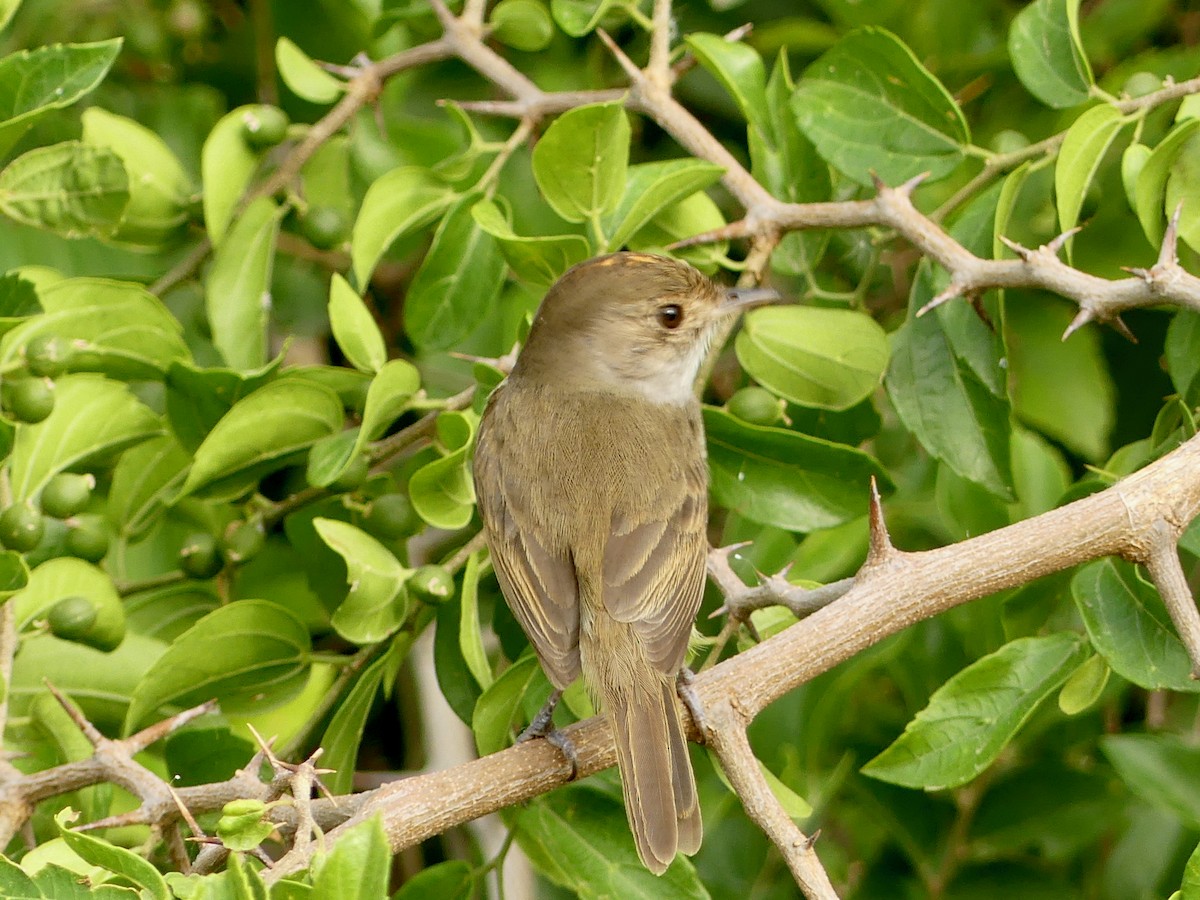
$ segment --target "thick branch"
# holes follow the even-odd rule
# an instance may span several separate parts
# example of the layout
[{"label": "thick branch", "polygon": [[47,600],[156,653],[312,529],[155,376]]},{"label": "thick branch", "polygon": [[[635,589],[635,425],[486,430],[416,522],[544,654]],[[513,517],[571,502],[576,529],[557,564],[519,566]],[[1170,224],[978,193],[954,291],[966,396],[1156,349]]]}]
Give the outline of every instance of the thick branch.
[{"label": "thick branch", "polygon": [[[693,684],[705,708],[735,701],[747,722],[784,694],[904,628],[966,602],[1102,556],[1141,557],[1159,521],[1181,529],[1200,511],[1200,439],[1199,435],[1151,465],[1106,490],[1044,514],[950,546],[918,553],[890,552],[863,569],[847,595],[768,640],[698,676]],[[569,780],[558,750],[543,741],[531,741],[460,766],[395,782],[359,799],[359,812],[328,835],[331,840],[357,822],[380,812],[393,849],[411,846],[462,823],[549,791]],[[569,727],[565,732],[577,749],[580,778],[616,764],[608,723],[599,716]]]}]

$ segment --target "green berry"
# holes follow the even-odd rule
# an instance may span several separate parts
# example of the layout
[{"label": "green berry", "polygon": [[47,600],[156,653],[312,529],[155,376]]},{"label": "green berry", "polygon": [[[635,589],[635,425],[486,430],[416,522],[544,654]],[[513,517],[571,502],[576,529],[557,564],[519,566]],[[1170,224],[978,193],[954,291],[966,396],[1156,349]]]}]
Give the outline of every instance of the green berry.
[{"label": "green berry", "polygon": [[223,562],[218,552],[216,539],[208,532],[197,532],[188,536],[179,552],[179,564],[184,573],[193,578],[206,579],[215,576],[223,566]]},{"label": "green berry", "polygon": [[259,104],[245,110],[242,117],[243,135],[247,143],[253,148],[264,149],[272,147],[280,143],[286,135],[290,123],[287,114],[276,106]]},{"label": "green berry", "polygon": [[347,239],[350,233],[351,223],[347,215],[340,209],[330,206],[311,206],[300,219],[300,231],[303,237],[317,249],[327,250],[340,245]]},{"label": "green berry", "polygon": [[25,502],[8,507],[0,515],[0,541],[9,549],[21,552],[27,552],[38,546],[44,534],[44,520],[40,511]]},{"label": "green berry", "polygon": [[82,511],[87,505],[96,482],[92,474],[63,473],[53,477],[43,490],[40,499],[40,505],[43,513],[54,518],[65,519],[75,515]]},{"label": "green berry", "polygon": [[417,569],[408,581],[408,586],[412,595],[418,599],[428,603],[442,603],[452,598],[455,594],[455,585],[454,578],[445,567],[438,565],[424,565]]},{"label": "green berry", "polygon": [[369,463],[367,457],[363,454],[358,454],[350,463],[342,475],[329,485],[332,490],[340,492],[357,490],[367,479],[369,472]]},{"label": "green berry", "polygon": [[1013,153],[1021,150],[1030,145],[1030,139],[1019,131],[1008,129],[997,133],[990,142],[990,147],[994,152],[1002,154]]},{"label": "green berry", "polygon": [[247,520],[233,523],[227,530],[222,543],[222,551],[225,558],[233,563],[243,562],[251,558],[261,551],[265,544],[265,530],[260,520]]},{"label": "green berry", "polygon": [[365,523],[368,530],[377,536],[389,540],[410,536],[421,530],[422,522],[407,495],[402,493],[391,493],[376,498],[372,503],[365,517]]},{"label": "green berry", "polygon": [[757,386],[750,386],[741,389],[734,394],[727,403],[729,413],[747,423],[762,426],[770,426],[782,420],[783,414],[783,402],[768,390]]},{"label": "green berry", "polygon": [[59,601],[51,607],[47,615],[47,620],[51,633],[64,640],[81,641],[92,631],[97,619],[96,607],[86,598],[81,596],[70,596]]},{"label": "green berry", "polygon": [[1129,76],[1122,87],[1122,93],[1127,95],[1131,98],[1136,98],[1144,96],[1158,90],[1164,86],[1164,82],[1161,77],[1150,72],[1140,71]]},{"label": "green berry", "polygon": [[0,387],[0,402],[16,421],[33,424],[42,421],[49,416],[55,405],[54,382],[46,378],[22,378],[14,380],[5,380]]},{"label": "green berry", "polygon": [[69,555],[93,563],[98,563],[107,555],[110,539],[108,530],[102,517],[95,515],[79,516],[67,533],[65,540],[65,547]]},{"label": "green berry", "polygon": [[68,340],[54,335],[43,334],[33,337],[27,342],[24,352],[28,371],[34,376],[54,378],[66,371],[68,361],[71,355],[71,348]]}]

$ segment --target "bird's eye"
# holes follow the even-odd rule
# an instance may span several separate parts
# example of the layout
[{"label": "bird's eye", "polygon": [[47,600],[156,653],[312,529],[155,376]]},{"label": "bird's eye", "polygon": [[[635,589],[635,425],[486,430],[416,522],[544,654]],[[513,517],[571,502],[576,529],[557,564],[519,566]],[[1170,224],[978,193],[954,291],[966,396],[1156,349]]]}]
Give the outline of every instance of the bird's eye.
[{"label": "bird's eye", "polygon": [[659,321],[663,327],[670,329],[674,329],[681,325],[684,317],[682,308],[676,304],[667,304],[659,307],[657,313]]}]

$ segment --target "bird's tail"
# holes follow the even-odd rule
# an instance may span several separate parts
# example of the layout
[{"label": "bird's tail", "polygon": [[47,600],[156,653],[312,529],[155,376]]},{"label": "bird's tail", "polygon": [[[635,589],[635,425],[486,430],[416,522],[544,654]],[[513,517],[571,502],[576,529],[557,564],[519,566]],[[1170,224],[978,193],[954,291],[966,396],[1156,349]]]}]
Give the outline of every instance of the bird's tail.
[{"label": "bird's tail", "polygon": [[691,856],[699,849],[702,837],[702,823],[693,773],[678,708],[674,678],[661,673],[643,659],[639,646],[632,654],[640,658],[631,666],[627,655],[618,663],[610,653],[592,685],[609,717],[613,730],[627,815],[640,858],[650,871],[661,875],[680,851]]}]

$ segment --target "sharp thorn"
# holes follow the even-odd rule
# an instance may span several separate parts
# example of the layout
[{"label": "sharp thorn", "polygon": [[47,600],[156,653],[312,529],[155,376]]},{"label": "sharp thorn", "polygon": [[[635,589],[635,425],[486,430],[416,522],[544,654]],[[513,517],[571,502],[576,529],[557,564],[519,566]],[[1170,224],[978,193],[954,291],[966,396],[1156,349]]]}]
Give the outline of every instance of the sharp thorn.
[{"label": "sharp thorn", "polygon": [[926,303],[916,312],[916,316],[920,317],[942,305],[947,302],[960,296],[964,293],[965,287],[952,281],[949,286]]},{"label": "sharp thorn", "polygon": [[1164,235],[1158,259],[1158,265],[1165,267],[1177,265],[1178,260],[1177,250],[1179,225],[1183,204],[1183,199],[1176,206]]},{"label": "sharp thorn", "polygon": [[1077,225],[1061,233],[1045,245],[1046,249],[1057,255],[1070,239],[1084,229],[1082,225]]},{"label": "sharp thorn", "polygon": [[1148,284],[1152,284],[1154,280],[1154,274],[1153,270],[1139,267],[1129,267],[1121,266],[1123,270],[1141,279]]},{"label": "sharp thorn", "polygon": [[1023,260],[1028,262],[1034,252],[1004,235],[1000,235],[999,239],[1002,243],[1019,256]]},{"label": "sharp thorn", "polygon": [[641,80],[642,74],[638,68],[603,28],[597,28],[596,32],[621,67],[632,81],[636,82]]},{"label": "sharp thorn", "polygon": [[896,191],[906,196],[911,196],[917,187],[925,181],[931,174],[928,170],[909,179],[896,189]]},{"label": "sharp thorn", "polygon": [[1136,337],[1118,314],[1108,320],[1110,325],[1120,334],[1132,343],[1137,345],[1138,341]]},{"label": "sharp thorn", "polygon": [[869,173],[873,184],[877,192],[881,192],[887,189],[888,186],[873,168]]},{"label": "sharp thorn", "polygon": [[1062,336],[1061,340],[1065,341],[1080,328],[1091,321],[1093,317],[1089,309],[1082,306],[1079,311],[1075,316],[1067,327]]},{"label": "sharp thorn", "polygon": [[974,293],[969,296],[969,300],[973,309],[977,315],[992,332],[996,334],[997,330],[995,325],[983,304],[981,295]]},{"label": "sharp thorn", "polygon": [[876,479],[872,476],[870,482],[869,521],[869,547],[865,566],[882,563],[895,552],[889,536],[884,517],[881,500]]},{"label": "sharp thorn", "polygon": [[818,828],[809,836],[805,839],[804,845],[806,850],[811,850],[820,836],[822,830]]}]

